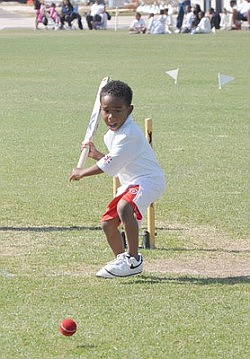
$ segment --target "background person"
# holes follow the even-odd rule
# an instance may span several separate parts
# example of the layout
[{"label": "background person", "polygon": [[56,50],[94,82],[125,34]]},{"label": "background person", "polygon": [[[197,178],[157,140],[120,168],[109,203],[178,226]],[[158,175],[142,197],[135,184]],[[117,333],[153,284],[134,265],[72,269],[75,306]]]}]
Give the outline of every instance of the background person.
[{"label": "background person", "polygon": [[215,9],[211,7],[208,12],[208,16],[210,20],[211,28],[220,29],[220,27],[221,17],[219,12],[215,11]]},{"label": "background person", "polygon": [[194,15],[193,20],[192,27],[195,28],[197,27],[200,21],[200,18],[199,13],[202,11],[200,6],[199,4],[195,4],[194,6],[193,13]]},{"label": "background person", "polygon": [[220,29],[225,30],[229,30],[231,27],[231,15],[228,11],[226,7],[225,9],[224,7],[223,12],[221,15]]},{"label": "background person", "polygon": [[61,10],[61,15],[60,17],[61,27],[59,28],[63,29],[64,27],[65,22],[67,22],[70,29],[72,26],[72,21],[76,19],[77,19],[78,23],[78,26],[80,30],[83,30],[83,27],[81,17],[79,13],[74,11],[74,8],[70,1],[71,0],[63,0],[63,4]]},{"label": "background person", "polygon": [[45,0],[35,0],[34,3],[34,8],[36,16],[35,21],[35,29],[38,30],[38,26],[40,22],[41,23],[45,26],[47,25],[48,21],[46,15],[47,15],[46,10]]},{"label": "background person", "polygon": [[194,28],[191,32],[191,34],[206,34],[211,33],[211,28],[210,19],[206,16],[205,15],[204,11],[201,11],[198,15],[198,17],[200,20],[196,28]]},{"label": "background person", "polygon": [[165,34],[165,24],[162,23],[159,19],[155,19],[154,13],[150,13],[149,16],[149,20],[147,29],[147,33],[150,34],[154,35],[161,34]]},{"label": "background person", "polygon": [[146,24],[144,20],[145,19],[142,19],[141,15],[138,11],[135,15],[135,18],[130,25],[129,30],[130,33],[132,34],[136,34],[145,33],[147,29]]},{"label": "background person", "polygon": [[250,0],[246,0],[241,3],[240,4],[233,7],[232,16],[232,29],[240,29],[241,27],[240,28],[241,21],[247,21],[248,25],[248,28],[250,28]]},{"label": "background person", "polygon": [[101,22],[102,20],[102,15],[105,11],[105,5],[103,1],[104,0],[96,0],[96,2],[95,3],[91,5],[90,12],[91,13],[87,14],[86,19],[89,30],[92,30],[93,28],[93,23]]},{"label": "background person", "polygon": [[186,11],[186,7],[191,4],[190,0],[178,0],[178,10],[176,26],[177,29],[176,32],[180,32],[183,23],[184,15]]},{"label": "background person", "polygon": [[181,29],[181,33],[190,33],[192,29],[194,17],[194,13],[193,13],[191,5],[188,5],[186,11],[186,15],[185,15],[183,23],[183,27]]},{"label": "background person", "polygon": [[60,16],[57,11],[56,8],[56,4],[52,2],[50,6],[47,11],[50,18],[52,19],[56,26],[56,28],[59,28],[60,24]]}]

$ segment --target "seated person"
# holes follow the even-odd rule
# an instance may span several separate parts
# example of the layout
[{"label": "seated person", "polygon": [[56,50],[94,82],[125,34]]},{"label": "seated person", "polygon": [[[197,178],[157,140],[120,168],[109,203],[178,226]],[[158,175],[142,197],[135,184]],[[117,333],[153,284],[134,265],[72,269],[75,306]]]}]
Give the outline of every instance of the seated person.
[{"label": "seated person", "polygon": [[211,26],[209,18],[207,17],[203,11],[202,11],[198,14],[198,19],[199,17],[200,21],[196,27],[191,32],[191,34],[206,34],[211,33]]},{"label": "seated person", "polygon": [[94,16],[94,21],[93,19],[92,25],[93,29],[98,30],[106,30],[107,28],[107,23],[108,17],[106,12],[104,10],[104,12]]},{"label": "seated person", "polygon": [[65,21],[66,22],[67,22],[69,27],[71,28],[72,26],[71,24],[74,19],[77,19],[79,29],[83,30],[83,27],[80,14],[74,11],[74,8],[70,1],[71,0],[63,0],[63,4],[62,6],[60,19],[61,23],[61,27],[59,28],[63,29]]},{"label": "seated person", "polygon": [[133,34],[138,34],[143,33],[143,35],[146,31],[147,30],[145,21],[141,17],[141,15],[138,11],[135,16],[135,18],[130,25],[129,30],[130,33]]},{"label": "seated person", "polygon": [[60,27],[60,16],[57,11],[56,8],[56,4],[52,2],[50,6],[47,11],[48,11],[48,14],[51,19],[52,19],[58,29],[59,25]]},{"label": "seated person", "polygon": [[195,4],[193,11],[194,16],[193,17],[192,27],[194,27],[195,28],[199,23],[200,22],[199,13],[202,11],[200,6],[199,4]]},{"label": "seated person", "polygon": [[172,14],[169,13],[169,9],[168,8],[164,8],[164,13],[166,17],[165,29],[165,33],[170,34],[173,32],[174,21],[173,20]]},{"label": "seated person", "polygon": [[93,28],[93,24],[94,24],[101,21],[101,16],[105,11],[105,6],[103,0],[96,0],[96,2],[95,3],[91,5],[90,12],[91,13],[87,14],[86,19],[89,30],[92,30]]},{"label": "seated person", "polygon": [[147,29],[147,33],[150,34],[154,34],[152,35],[159,34],[164,34],[165,32],[165,24],[162,23],[159,19],[155,19],[154,14],[155,13],[150,13],[149,16],[149,21]]},{"label": "seated person", "polygon": [[208,16],[210,20],[211,28],[220,29],[220,27],[221,17],[219,13],[214,10],[215,9],[211,7],[208,12]]},{"label": "seated person", "polygon": [[232,20],[232,29],[236,29],[240,28],[241,21],[246,21],[248,22],[248,26],[250,29],[250,0],[246,0],[237,6],[235,6],[233,7]]},{"label": "seated person", "polygon": [[230,29],[231,27],[231,15],[228,11],[226,7],[225,9],[224,7],[223,12],[221,15],[220,29],[225,30]]},{"label": "seated person", "polygon": [[180,32],[183,33],[190,33],[192,29],[192,26],[194,18],[194,13],[193,13],[191,5],[188,5],[186,8],[186,15],[184,17],[183,27],[182,27]]}]

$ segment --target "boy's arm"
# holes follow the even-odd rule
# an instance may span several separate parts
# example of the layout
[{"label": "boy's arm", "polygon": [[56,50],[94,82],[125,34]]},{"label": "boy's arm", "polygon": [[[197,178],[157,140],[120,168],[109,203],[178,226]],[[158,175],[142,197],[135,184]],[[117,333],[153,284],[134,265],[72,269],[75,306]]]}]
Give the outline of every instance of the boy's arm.
[{"label": "boy's arm", "polygon": [[81,150],[81,151],[87,146],[89,147],[89,151],[88,156],[89,157],[97,161],[101,159],[101,158],[105,156],[105,154],[104,154],[96,149],[96,148],[93,142],[89,141],[90,142],[82,143]]},{"label": "boy's arm", "polygon": [[95,175],[103,173],[103,172],[96,164],[88,168],[81,169],[77,168],[73,169],[73,170],[70,177],[70,181],[77,181],[84,177]]}]

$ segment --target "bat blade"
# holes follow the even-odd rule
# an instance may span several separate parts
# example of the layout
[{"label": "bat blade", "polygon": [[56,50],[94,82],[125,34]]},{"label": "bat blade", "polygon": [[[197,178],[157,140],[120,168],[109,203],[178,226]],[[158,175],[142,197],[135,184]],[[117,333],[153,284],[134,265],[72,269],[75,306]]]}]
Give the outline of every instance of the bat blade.
[{"label": "bat blade", "polygon": [[[94,105],[90,119],[87,130],[86,131],[84,139],[82,143],[86,143],[93,140],[95,134],[99,124],[100,120],[100,93],[103,87],[110,81],[110,77],[107,77],[103,78],[99,86]],[[80,157],[77,164],[77,168],[83,168],[88,157],[89,149],[88,147],[85,147],[81,153]]]}]

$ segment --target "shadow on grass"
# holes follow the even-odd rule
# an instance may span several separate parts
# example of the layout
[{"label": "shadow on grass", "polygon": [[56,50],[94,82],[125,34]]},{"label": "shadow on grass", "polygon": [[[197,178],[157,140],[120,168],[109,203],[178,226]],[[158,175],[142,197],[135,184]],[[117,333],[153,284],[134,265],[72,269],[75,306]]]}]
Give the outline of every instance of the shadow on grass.
[{"label": "shadow on grass", "polygon": [[[24,227],[18,226],[2,226],[1,228],[0,226],[0,231],[22,231],[39,232],[43,232],[64,231],[72,231],[79,230],[77,231],[86,230],[101,230],[101,226],[36,226],[22,226]],[[184,228],[167,228],[160,228],[160,227],[156,229],[163,230],[161,229],[168,230],[180,231],[187,230]]]},{"label": "shadow on grass", "polygon": [[77,345],[76,349],[77,348],[78,349],[93,349],[97,348],[97,346],[93,344],[80,344],[82,345]]},{"label": "shadow on grass", "polygon": [[151,284],[149,285],[155,284],[166,283],[185,284],[189,283],[197,285],[209,285],[213,284],[217,285],[218,284],[224,285],[245,284],[243,283],[249,284],[250,282],[250,277],[248,276],[222,277],[224,278],[198,277],[185,276],[177,277],[170,277],[152,276],[142,275],[132,282],[127,282],[123,284]]},{"label": "shadow on grass", "polygon": [[[101,230],[101,226],[39,226],[35,227],[29,226],[24,227],[10,226],[0,226],[0,232],[6,232],[10,231],[17,232],[53,232],[76,231],[84,231],[88,230],[92,231]],[[172,248],[170,247],[166,248],[162,247],[158,247],[153,250],[161,251],[174,252],[216,252],[239,253],[250,253],[250,250],[231,250],[216,248],[184,248],[186,247],[178,248]],[[176,228],[172,229],[172,228],[167,229],[169,230],[183,231],[187,229],[179,227],[181,228]],[[161,229],[167,230],[165,228],[156,228],[161,230]],[[144,248],[140,246],[139,248]]]},{"label": "shadow on grass", "polygon": [[237,253],[250,253],[250,250],[246,249],[242,250],[230,250],[219,248],[187,248],[183,247],[179,248],[158,248],[157,246],[157,250],[161,251],[176,252],[216,252]]},{"label": "shadow on grass", "polygon": [[53,232],[60,231],[58,232],[67,231],[73,231],[92,230],[101,230],[101,227],[99,226],[71,226],[67,227],[61,226],[43,226],[33,227],[29,226],[25,227],[10,227],[6,226],[4,227],[0,227],[0,232],[12,231],[23,232],[27,231],[28,232]]}]

